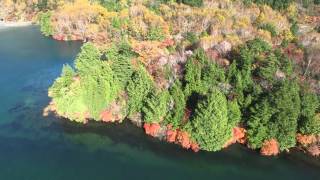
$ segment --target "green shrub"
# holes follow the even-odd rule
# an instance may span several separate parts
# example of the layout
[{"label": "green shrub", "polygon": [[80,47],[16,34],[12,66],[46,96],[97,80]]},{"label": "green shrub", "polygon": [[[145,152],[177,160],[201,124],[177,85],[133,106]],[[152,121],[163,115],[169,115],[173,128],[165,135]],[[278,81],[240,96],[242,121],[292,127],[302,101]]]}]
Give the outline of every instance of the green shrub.
[{"label": "green shrub", "polygon": [[279,10],[283,10],[288,8],[290,4],[294,2],[294,0],[244,0],[244,3],[248,5],[249,4],[253,3],[260,4],[265,4],[270,6],[274,9]]},{"label": "green shrub", "polygon": [[39,13],[38,18],[39,18],[40,30],[45,36],[48,36],[53,35],[54,31],[53,33],[53,28],[51,24],[51,18],[52,14],[49,10],[48,12],[45,12]]},{"label": "green shrub", "polygon": [[315,1],[313,0],[302,0],[302,4],[304,8],[308,8],[310,5],[314,5],[312,3]]},{"label": "green shrub", "polygon": [[82,100],[80,92],[80,84],[78,83],[73,83],[73,78],[76,74],[72,68],[68,65],[65,65],[62,70],[61,76],[55,80],[53,84],[49,89],[49,94],[56,106],[57,113],[61,115],[64,115],[70,119],[75,121],[82,122],[84,121],[84,117],[76,114],[84,114],[87,110],[86,106]]},{"label": "green shrub", "polygon": [[297,21],[292,22],[292,25],[290,26],[290,30],[294,36],[297,36],[298,34],[299,27],[297,23]]},{"label": "green shrub", "polygon": [[63,96],[57,97],[53,97],[54,102],[56,106],[56,110],[59,115],[62,115],[73,121],[80,122],[84,122],[86,117],[85,116],[86,112],[88,112],[87,106],[86,105],[83,101],[81,92],[81,88],[79,83],[73,83],[66,89],[65,90],[63,94],[60,94]]},{"label": "green shrub", "polygon": [[188,5],[196,7],[200,7],[203,6],[203,0],[178,0],[176,1],[181,2]]},{"label": "green shrub", "polygon": [[185,35],[185,39],[192,45],[198,42],[199,40],[199,38],[195,33],[191,32],[187,32]]},{"label": "green shrub", "polygon": [[266,23],[268,24],[263,24],[257,27],[260,29],[265,30],[270,32],[272,37],[278,36],[276,35],[278,34],[276,28],[273,24]]},{"label": "green shrub", "polygon": [[315,30],[319,33],[320,33],[320,26],[319,24],[316,28],[315,26]]},{"label": "green shrub", "polygon": [[65,91],[68,90],[69,87],[73,81],[73,77],[75,76],[75,73],[71,66],[67,65],[64,65],[60,77],[57,78],[53,84],[49,89],[49,91],[52,97],[54,98],[58,97],[62,97],[63,96]]},{"label": "green shrub", "polygon": [[121,30],[121,28],[123,24],[127,24],[127,22],[126,21],[122,21],[124,20],[119,18],[119,17],[113,17],[111,21],[111,26],[116,29],[119,30]]},{"label": "green shrub", "polygon": [[148,39],[146,40],[157,41],[161,41],[165,39],[165,36],[162,31],[161,28],[157,27],[151,27],[149,30],[146,38]]},{"label": "green shrub", "polygon": [[99,3],[109,11],[120,11],[124,8],[121,5],[120,0],[97,0]]}]

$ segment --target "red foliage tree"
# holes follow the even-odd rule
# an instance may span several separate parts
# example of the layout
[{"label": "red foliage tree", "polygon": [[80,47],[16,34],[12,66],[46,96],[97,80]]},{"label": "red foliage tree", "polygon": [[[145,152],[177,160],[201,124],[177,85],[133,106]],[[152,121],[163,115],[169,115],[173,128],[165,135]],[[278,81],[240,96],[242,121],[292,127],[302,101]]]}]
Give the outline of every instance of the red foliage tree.
[{"label": "red foliage tree", "polygon": [[299,143],[305,146],[309,145],[316,142],[316,137],[313,135],[305,135],[298,133],[296,137],[298,143]]},{"label": "red foliage tree", "polygon": [[200,149],[199,145],[197,143],[193,142],[192,144],[191,142],[191,148],[194,152],[198,152]]},{"label": "red foliage tree", "polygon": [[245,144],[246,142],[246,130],[243,128],[239,127],[235,127],[234,129],[233,127],[233,137],[236,141],[237,142],[241,144]]},{"label": "red foliage tree", "polygon": [[143,127],[144,127],[146,134],[151,136],[156,137],[159,132],[161,128],[161,126],[157,123],[145,123]]},{"label": "red foliage tree", "polygon": [[244,128],[238,127],[234,127],[232,132],[233,134],[232,138],[227,141],[224,146],[224,148],[225,148],[235,143],[245,144],[246,142],[246,130]]},{"label": "red foliage tree", "polygon": [[111,111],[106,111],[108,110],[104,111],[100,114],[100,116],[102,121],[105,122],[112,122],[113,116],[113,115]]},{"label": "red foliage tree", "polygon": [[183,131],[179,131],[177,137],[177,141],[183,148],[188,149],[191,147],[191,142],[189,136],[189,134],[188,133]]},{"label": "red foliage tree", "polygon": [[278,155],[280,151],[279,148],[279,144],[276,139],[269,139],[271,140],[266,140],[263,144],[261,149],[260,152],[262,155],[269,156]]},{"label": "red foliage tree", "polygon": [[173,39],[164,39],[166,40],[162,41],[160,46],[161,48],[165,48],[171,46],[173,46],[175,42]]},{"label": "red foliage tree", "polygon": [[167,128],[166,136],[166,140],[171,143],[174,143],[176,141],[178,132],[176,131],[178,130],[173,130],[171,125],[168,125]]}]

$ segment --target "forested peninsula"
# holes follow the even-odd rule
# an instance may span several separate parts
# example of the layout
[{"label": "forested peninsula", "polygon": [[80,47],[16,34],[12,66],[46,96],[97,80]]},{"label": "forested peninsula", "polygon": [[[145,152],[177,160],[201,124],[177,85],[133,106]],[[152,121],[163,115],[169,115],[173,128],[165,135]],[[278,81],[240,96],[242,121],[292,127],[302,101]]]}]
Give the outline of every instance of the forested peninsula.
[{"label": "forested peninsula", "polygon": [[320,0],[125,0],[5,0],[0,5],[0,18],[2,22],[23,21],[32,21],[39,24],[43,35],[59,40],[84,42],[80,52],[72,65],[64,65],[61,76],[57,78],[47,92],[52,101],[44,110],[45,117],[51,113],[78,123],[89,123],[97,120],[104,124],[130,121],[143,129],[146,134],[194,151],[218,151],[235,143],[240,143],[265,155],[276,155],[283,151],[289,152],[293,147],[315,156],[320,156],[320,73]]}]

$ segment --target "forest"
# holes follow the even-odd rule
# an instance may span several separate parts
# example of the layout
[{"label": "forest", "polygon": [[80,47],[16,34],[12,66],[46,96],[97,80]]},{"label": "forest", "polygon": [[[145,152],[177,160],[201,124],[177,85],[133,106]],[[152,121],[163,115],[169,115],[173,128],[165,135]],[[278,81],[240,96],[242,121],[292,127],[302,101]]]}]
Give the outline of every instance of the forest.
[{"label": "forest", "polygon": [[90,121],[100,121],[104,123],[130,121],[143,129],[147,134],[194,151],[218,151],[234,143],[240,143],[265,155],[276,155],[284,151],[297,147],[315,156],[320,155],[320,104],[319,100],[320,87],[319,82],[320,58],[320,0],[243,0],[239,1],[227,0],[212,1],[208,0],[97,0],[93,1],[85,0],[66,1],[54,0],[13,1],[7,0],[2,5],[7,10],[2,16],[4,20],[34,19],[40,26],[42,34],[60,41],[77,40],[85,42],[73,65],[65,65],[60,75],[47,92],[52,101],[44,111],[45,116],[50,112],[79,123],[90,123]]}]

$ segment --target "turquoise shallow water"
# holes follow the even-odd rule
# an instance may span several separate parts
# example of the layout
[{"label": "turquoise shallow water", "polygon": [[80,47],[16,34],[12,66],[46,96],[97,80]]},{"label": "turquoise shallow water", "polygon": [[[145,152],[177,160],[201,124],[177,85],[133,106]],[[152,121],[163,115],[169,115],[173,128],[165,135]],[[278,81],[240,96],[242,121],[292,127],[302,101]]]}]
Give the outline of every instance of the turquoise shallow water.
[{"label": "turquoise shallow water", "polygon": [[59,74],[63,64],[72,62],[80,47],[81,43],[58,42],[41,36],[37,27],[24,27],[22,28],[0,29],[0,180],[81,180],[130,179],[203,179],[257,179],[262,180],[279,179],[284,180],[307,179],[313,180],[320,179],[320,160],[295,152],[270,158],[262,157],[256,153],[241,146],[236,145],[217,153],[209,153],[205,152],[195,153],[184,150],[177,146],[170,144],[145,136],[141,129],[135,127],[128,122],[120,125],[92,123],[87,125],[75,124],[65,120],[53,117],[42,118],[42,110],[49,101],[47,97],[47,88]]}]

